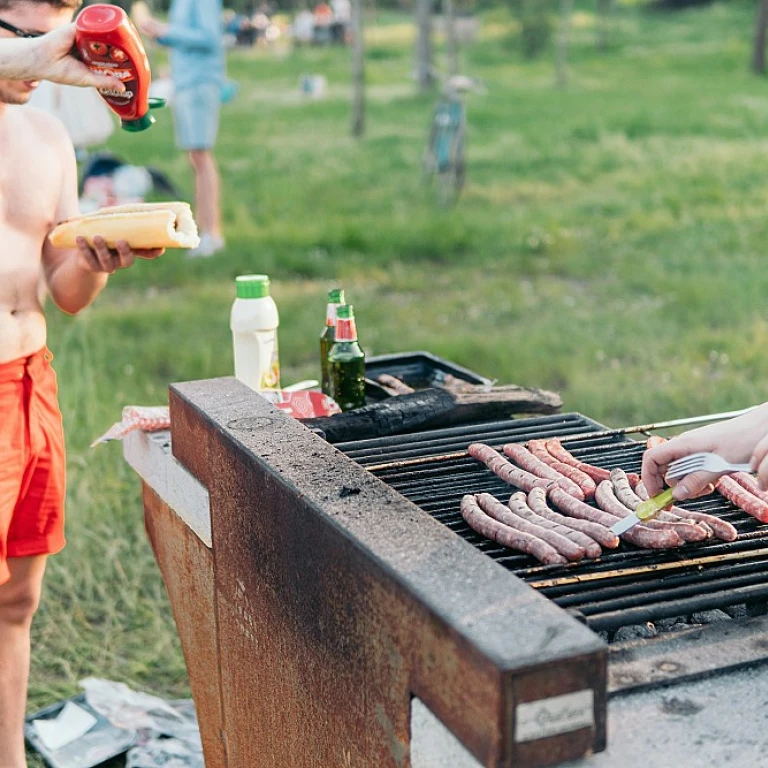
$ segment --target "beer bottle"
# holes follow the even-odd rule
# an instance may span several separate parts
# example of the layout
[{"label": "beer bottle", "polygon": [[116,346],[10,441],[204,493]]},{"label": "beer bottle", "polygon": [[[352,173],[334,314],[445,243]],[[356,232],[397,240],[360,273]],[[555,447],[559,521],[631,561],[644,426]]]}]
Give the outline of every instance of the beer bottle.
[{"label": "beer bottle", "polygon": [[328,355],[331,347],[335,340],[336,312],[338,306],[345,303],[344,290],[337,288],[329,291],[328,296],[326,319],[326,326],[320,336],[321,381],[321,389],[324,394],[330,395],[330,380],[328,370]]},{"label": "beer bottle", "polygon": [[335,340],[328,354],[328,367],[330,379],[330,394],[343,412],[363,406],[365,402],[365,354],[359,344],[352,305],[343,304],[337,307],[337,316]]}]

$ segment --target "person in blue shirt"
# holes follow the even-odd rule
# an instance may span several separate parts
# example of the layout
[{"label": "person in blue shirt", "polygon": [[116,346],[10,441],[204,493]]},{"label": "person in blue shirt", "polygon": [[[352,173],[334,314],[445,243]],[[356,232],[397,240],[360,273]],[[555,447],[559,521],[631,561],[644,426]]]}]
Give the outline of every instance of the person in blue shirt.
[{"label": "person in blue shirt", "polygon": [[199,247],[188,254],[192,256],[210,256],[224,248],[220,208],[220,179],[213,153],[219,126],[219,116],[225,76],[225,57],[223,37],[221,0],[172,0],[167,24],[149,16],[139,23],[140,32],[169,48],[174,94],[172,102],[177,146],[187,153],[195,175],[196,216],[201,239]]}]

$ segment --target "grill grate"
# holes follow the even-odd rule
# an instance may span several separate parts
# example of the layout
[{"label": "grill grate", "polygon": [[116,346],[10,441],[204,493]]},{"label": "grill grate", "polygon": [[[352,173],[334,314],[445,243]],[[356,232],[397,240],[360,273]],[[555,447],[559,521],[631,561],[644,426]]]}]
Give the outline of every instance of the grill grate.
[{"label": "grill grate", "polygon": [[586,462],[608,469],[616,467],[639,473],[644,444],[618,434],[594,436],[606,428],[576,412],[556,416],[487,423],[335,445],[339,449],[459,535],[563,607],[575,613],[593,629],[610,632],[622,626],[687,615],[709,609],[768,601],[768,529],[716,493],[680,506],[721,517],[735,526],[739,534],[737,541],[688,544],[672,551],[643,550],[624,543],[615,552],[607,552],[598,560],[558,566],[544,566],[529,556],[515,553],[475,533],[462,519],[459,506],[463,494],[486,492],[505,502],[514,490],[465,452],[471,442],[484,442],[498,449],[505,443],[552,437],[563,438],[574,455]]}]

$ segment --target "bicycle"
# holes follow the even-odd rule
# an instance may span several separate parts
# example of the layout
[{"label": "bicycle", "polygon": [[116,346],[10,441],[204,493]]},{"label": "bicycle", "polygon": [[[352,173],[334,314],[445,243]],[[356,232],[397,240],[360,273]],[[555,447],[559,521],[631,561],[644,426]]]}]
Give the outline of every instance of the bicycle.
[{"label": "bicycle", "polygon": [[461,97],[461,93],[473,90],[482,92],[482,85],[471,78],[456,75],[447,79],[441,91],[441,95],[434,109],[423,161],[424,177],[434,185],[439,205],[446,206],[455,204],[461,194],[466,178],[466,152],[467,130],[466,107]]}]

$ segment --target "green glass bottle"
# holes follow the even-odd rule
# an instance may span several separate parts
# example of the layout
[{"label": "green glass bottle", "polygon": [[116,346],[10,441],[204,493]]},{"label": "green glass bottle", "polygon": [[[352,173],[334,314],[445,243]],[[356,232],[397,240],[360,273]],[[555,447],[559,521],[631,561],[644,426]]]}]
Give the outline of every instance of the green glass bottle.
[{"label": "green glass bottle", "polygon": [[335,341],[328,354],[328,365],[330,380],[330,395],[344,412],[365,405],[365,354],[359,344],[352,305],[342,304],[337,309],[337,318],[335,336]]},{"label": "green glass bottle", "polygon": [[328,371],[328,355],[335,339],[336,313],[338,306],[345,304],[345,298],[343,289],[336,288],[329,291],[328,296],[326,319],[326,326],[320,336],[321,381],[321,389],[324,394],[330,395],[330,379]]}]

